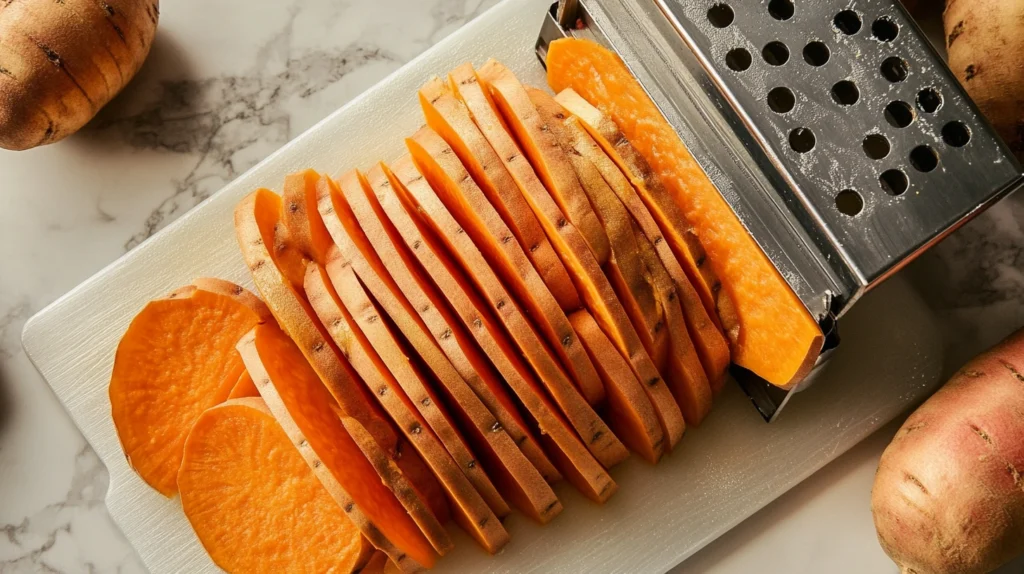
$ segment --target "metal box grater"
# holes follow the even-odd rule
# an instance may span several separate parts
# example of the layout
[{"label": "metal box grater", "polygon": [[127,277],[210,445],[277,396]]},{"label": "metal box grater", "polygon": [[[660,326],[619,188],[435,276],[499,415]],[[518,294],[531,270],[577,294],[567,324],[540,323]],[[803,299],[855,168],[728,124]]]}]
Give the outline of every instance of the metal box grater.
[{"label": "metal box grater", "polygon": [[543,62],[549,42],[565,36],[589,38],[618,52],[748,230],[828,336],[815,371],[791,390],[780,389],[737,367],[733,373],[766,420],[773,420],[795,392],[809,386],[839,341],[837,321],[860,296],[1024,181],[1019,165],[897,0],[561,0],[547,13],[536,48]]}]

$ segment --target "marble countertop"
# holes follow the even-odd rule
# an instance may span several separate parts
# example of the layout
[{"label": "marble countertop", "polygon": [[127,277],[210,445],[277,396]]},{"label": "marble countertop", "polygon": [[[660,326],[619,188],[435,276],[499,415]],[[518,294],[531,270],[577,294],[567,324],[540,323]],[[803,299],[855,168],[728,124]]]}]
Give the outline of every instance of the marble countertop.
[{"label": "marble countertop", "polygon": [[[103,509],[107,473],[20,348],[21,327],[32,314],[156,232],[311,125],[491,5],[496,0],[295,0],[266,4],[256,11],[251,2],[179,0],[165,3],[153,52],[137,79],[82,132],[56,145],[21,153],[0,153],[0,573],[43,572],[76,573],[143,572],[143,567]],[[680,566],[678,572],[897,572],[876,543],[868,505],[871,480],[878,457],[898,425],[893,423]],[[941,319],[950,349],[947,370],[1024,324],[1024,274],[1019,270],[1024,251],[1024,198],[1006,199],[905,270]],[[1024,572],[1024,561],[1005,571]]]}]

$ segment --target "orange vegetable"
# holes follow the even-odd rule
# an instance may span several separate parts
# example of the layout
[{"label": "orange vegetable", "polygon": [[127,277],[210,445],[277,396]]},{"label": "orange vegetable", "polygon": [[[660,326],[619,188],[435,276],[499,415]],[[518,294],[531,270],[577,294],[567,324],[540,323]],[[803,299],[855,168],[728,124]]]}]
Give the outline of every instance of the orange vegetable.
[{"label": "orange vegetable", "polygon": [[452,149],[518,241],[562,309],[569,311],[579,308],[581,304],[578,294],[566,270],[535,216],[524,199],[511,175],[473,122],[466,108],[441,79],[435,77],[420,89],[419,98],[427,123]]},{"label": "orange vegetable", "polygon": [[239,357],[240,368],[240,372],[233,387],[228,397],[229,399],[253,397],[258,397],[260,396],[254,382],[248,372],[244,368]]},{"label": "orange vegetable", "polygon": [[401,472],[380,476],[362,449],[375,446],[375,439],[368,433],[358,437],[350,435],[343,424],[341,409],[296,345],[283,331],[273,325],[262,325],[247,334],[237,345],[247,369],[258,383],[261,394],[273,415],[336,503],[374,546],[382,550],[405,571],[414,571],[422,567],[432,567],[438,556],[406,509],[406,505],[425,509],[425,503],[409,503],[409,498],[419,496]]},{"label": "orange vegetable", "polygon": [[[516,296],[558,357],[589,404],[597,406],[604,398],[603,385],[589,357],[576,341],[576,337],[566,316],[508,229],[447,143],[428,127],[423,127],[413,136],[406,140],[413,162],[450,213],[458,222],[491,264],[502,281]],[[470,266],[469,270],[472,275],[476,270]]]},{"label": "orange vegetable", "polygon": [[284,184],[282,221],[299,249],[310,259],[322,263],[325,259],[327,250],[333,243],[317,211],[317,194],[316,187],[321,176],[314,170],[308,169],[301,172],[287,176]]},{"label": "orange vegetable", "polygon": [[600,263],[604,264],[610,255],[610,247],[607,236],[579,183],[566,156],[545,125],[547,120],[539,114],[522,85],[511,71],[495,60],[489,60],[477,71],[476,76],[491,107],[500,112],[506,126],[522,147],[522,151],[564,214],[582,233]]},{"label": "orange vegetable", "polygon": [[[597,459],[608,469],[628,457],[627,450],[582,396],[554,358],[519,305],[496,276],[487,260],[444,206],[426,180],[415,170],[411,162],[402,166],[396,165],[396,177],[401,183],[395,190],[407,212],[416,217],[435,234],[444,246],[436,251],[447,248],[463,270],[470,270],[468,274],[491,308],[505,326],[523,354],[542,380],[556,402]],[[569,325],[563,344],[574,343],[578,345],[578,339]]]},{"label": "orange vegetable", "polygon": [[[357,573],[370,558],[373,548],[330,496],[291,443],[260,398],[245,398],[230,401],[206,410],[196,421],[185,443],[182,465],[177,477],[183,509],[203,545],[215,563],[228,572],[276,573],[293,570],[300,564],[310,572]],[[253,501],[259,501],[259,512],[253,512]]]},{"label": "orange vegetable", "polygon": [[[181,460],[184,441],[193,423],[204,410],[225,401],[238,377],[239,360],[233,346],[239,337],[256,325],[268,319],[265,309],[254,296],[250,300],[242,288],[232,285],[227,294],[190,286],[176,291],[167,297],[151,301],[132,321],[118,345],[108,390],[113,421],[124,452],[130,464],[148,484],[167,497],[176,493],[176,476]],[[235,295],[235,287],[242,291]]]},{"label": "orange vegetable", "polygon": [[548,82],[556,92],[570,87],[608,114],[642,155],[647,159],[697,232],[733,306],[733,313],[724,313],[736,322],[725,324],[735,362],[778,386],[787,387],[797,383],[813,367],[824,339],[816,322],[745,229],[670,126],[617,55],[590,41],[574,39],[561,39],[552,43],[547,54]]},{"label": "orange vegetable", "polygon": [[[553,461],[568,480],[590,499],[602,503],[616,491],[617,485],[574,432],[569,424],[550,400],[541,384],[524,361],[508,336],[489,311],[488,306],[474,290],[469,280],[450,258],[429,229],[406,211],[396,193],[377,195],[381,209],[387,216],[380,219],[389,223],[389,233],[397,243],[399,235],[408,252],[413,254],[447,300],[482,350],[517,396],[540,429],[541,437],[547,444]],[[405,185],[399,177],[403,176],[411,185],[416,180],[422,181],[410,158],[404,157],[394,164],[395,173],[384,167],[392,189],[398,190]]]}]

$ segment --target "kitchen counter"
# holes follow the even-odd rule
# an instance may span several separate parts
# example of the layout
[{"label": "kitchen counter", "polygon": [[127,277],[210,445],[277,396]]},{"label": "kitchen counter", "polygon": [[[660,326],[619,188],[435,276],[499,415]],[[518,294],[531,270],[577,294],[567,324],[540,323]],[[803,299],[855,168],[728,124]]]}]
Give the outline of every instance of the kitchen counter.
[{"label": "kitchen counter", "polygon": [[[264,4],[257,10],[251,2],[180,0],[164,3],[159,32],[149,59],[134,83],[82,132],[56,145],[27,152],[0,152],[0,533],[0,572],[141,572],[143,568],[105,511],[106,472],[21,350],[20,333],[29,316],[158,231],[276,149],[495,2],[491,0],[378,0],[374,2],[307,0]],[[899,423],[882,430],[680,566],[678,572],[896,572],[875,541],[869,508],[870,484],[878,457]],[[1024,323],[1024,276],[1020,271],[1024,245],[1024,199],[1010,198],[964,228],[905,271],[940,318],[949,347],[947,371]],[[1024,572],[1024,561],[1005,571]]]}]

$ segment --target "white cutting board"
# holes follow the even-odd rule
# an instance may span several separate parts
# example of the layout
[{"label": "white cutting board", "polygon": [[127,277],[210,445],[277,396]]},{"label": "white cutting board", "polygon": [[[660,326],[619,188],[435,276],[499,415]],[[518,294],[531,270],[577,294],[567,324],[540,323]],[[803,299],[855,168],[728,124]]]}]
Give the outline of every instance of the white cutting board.
[{"label": "white cutting board", "polygon": [[[565,503],[564,513],[544,528],[516,515],[506,521],[513,540],[499,557],[488,557],[463,535],[457,535],[457,549],[439,562],[438,572],[665,572],[802,480],[922,398],[938,384],[944,352],[931,314],[905,281],[898,277],[863,299],[841,323],[844,343],[815,387],[795,397],[778,423],[766,425],[743,394],[731,385],[703,427],[689,432],[676,451],[656,467],[631,459],[611,472],[621,489],[603,508],[590,503],[563,484],[557,488]],[[237,201],[256,187],[279,188],[285,174],[308,166],[329,173],[395,156],[401,151],[402,136],[412,133],[422,122],[414,93],[425,80],[470,60],[478,65],[491,56],[503,61],[524,81],[543,86],[543,70],[532,50],[549,0],[507,0],[443,41],[369,91],[300,136],[188,214],[35,316],[25,327],[24,348],[111,473],[107,508],[152,572],[216,572],[185,519],[177,499],[167,500],[146,486],[128,467],[111,422],[107,386],[117,341],[144,303],[200,276],[217,276],[252,286],[232,229],[232,210]]]}]

